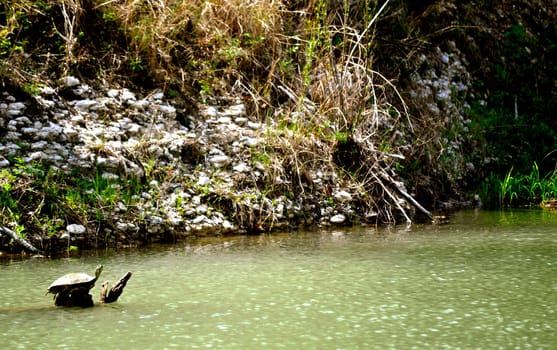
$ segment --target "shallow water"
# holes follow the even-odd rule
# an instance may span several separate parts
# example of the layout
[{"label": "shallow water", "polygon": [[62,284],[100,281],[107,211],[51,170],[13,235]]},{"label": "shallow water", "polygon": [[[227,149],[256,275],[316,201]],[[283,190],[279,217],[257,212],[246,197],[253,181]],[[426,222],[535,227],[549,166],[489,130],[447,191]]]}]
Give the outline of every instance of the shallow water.
[{"label": "shallow water", "polygon": [[[125,349],[219,348],[226,349],[471,349],[551,349],[557,342],[557,214],[539,211],[496,212],[466,211],[455,214],[447,226],[417,225],[409,227],[365,228],[201,240],[187,244],[153,247],[145,250],[97,252],[86,257],[52,261],[40,259],[4,262],[0,266],[0,329],[2,348],[17,349]],[[128,270],[134,273],[118,303],[88,308],[54,308],[51,295],[45,296],[46,287],[58,276],[73,271],[93,272],[98,263],[105,264],[101,280],[115,281]],[[96,301],[101,290],[98,282],[92,292]]]}]

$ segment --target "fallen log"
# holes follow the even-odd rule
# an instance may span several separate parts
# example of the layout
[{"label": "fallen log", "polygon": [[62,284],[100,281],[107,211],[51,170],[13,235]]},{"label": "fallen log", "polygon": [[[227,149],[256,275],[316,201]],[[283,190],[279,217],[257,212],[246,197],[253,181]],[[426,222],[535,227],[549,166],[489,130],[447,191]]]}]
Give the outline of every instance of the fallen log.
[{"label": "fallen log", "polygon": [[100,300],[101,303],[111,303],[116,301],[122,293],[129,279],[131,278],[132,274],[131,272],[127,272],[110,290],[108,289],[109,283],[107,280],[102,285]]},{"label": "fallen log", "polygon": [[26,240],[18,235],[17,233],[2,225],[0,225],[0,232],[2,232],[8,235],[9,236],[20,245],[29,251],[33,253],[40,254],[42,254],[42,251],[38,249],[31,244]]},{"label": "fallen log", "polygon": [[[390,176],[386,172],[381,172],[381,177],[386,180],[389,184],[393,185],[400,194],[409,202],[415,207],[430,218],[432,221],[435,219],[432,213],[430,212],[417,202],[412,196],[408,194],[404,188],[404,184],[402,182],[396,181]],[[409,219],[403,211],[408,221]]]}]

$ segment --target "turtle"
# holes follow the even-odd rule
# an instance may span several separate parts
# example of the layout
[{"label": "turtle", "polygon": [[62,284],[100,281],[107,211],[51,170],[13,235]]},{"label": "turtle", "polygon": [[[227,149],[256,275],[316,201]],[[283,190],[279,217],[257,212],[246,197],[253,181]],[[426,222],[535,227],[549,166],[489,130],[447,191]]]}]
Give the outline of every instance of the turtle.
[{"label": "turtle", "polygon": [[92,306],[93,304],[92,298],[88,291],[93,288],[104,267],[101,265],[97,265],[95,273],[95,277],[85,273],[73,273],[67,274],[57,279],[48,287],[47,294],[51,293],[55,294],[54,299],[56,306]]}]

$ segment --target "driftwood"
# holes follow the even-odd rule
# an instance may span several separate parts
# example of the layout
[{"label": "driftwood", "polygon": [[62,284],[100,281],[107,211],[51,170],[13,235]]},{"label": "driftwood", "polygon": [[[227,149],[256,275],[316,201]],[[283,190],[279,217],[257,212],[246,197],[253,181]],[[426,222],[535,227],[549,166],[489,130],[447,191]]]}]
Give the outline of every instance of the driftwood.
[{"label": "driftwood", "polygon": [[[382,171],[380,174],[381,178],[382,178],[395,187],[398,192],[409,202],[415,207],[430,218],[431,220],[435,220],[433,214],[426,209],[421,205],[410,195],[405,191],[403,183],[396,181],[390,176],[386,172]],[[411,222],[410,218],[406,214],[404,210],[397,202],[399,208],[407,220],[407,222]],[[394,199],[393,195],[385,188],[388,194]],[[376,176],[376,179],[382,183]]]},{"label": "driftwood", "polygon": [[127,272],[109,291],[108,287],[110,282],[106,281],[102,284],[102,288],[100,298],[100,303],[111,303],[116,301],[122,293],[129,279],[131,278],[132,274],[131,272]]},{"label": "driftwood", "polygon": [[15,232],[2,225],[0,225],[0,232],[2,232],[8,235],[9,236],[20,245],[29,251],[36,254],[42,254],[42,251],[38,249],[28,242],[28,241],[21,237]]}]

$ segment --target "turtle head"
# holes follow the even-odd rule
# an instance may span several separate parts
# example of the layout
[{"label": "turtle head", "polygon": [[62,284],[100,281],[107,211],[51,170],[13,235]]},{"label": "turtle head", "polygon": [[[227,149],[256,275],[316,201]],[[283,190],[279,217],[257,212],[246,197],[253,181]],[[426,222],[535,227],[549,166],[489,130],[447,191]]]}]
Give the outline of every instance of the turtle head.
[{"label": "turtle head", "polygon": [[103,265],[99,265],[96,267],[95,274],[95,280],[96,278],[97,280],[100,275],[103,269]]}]

